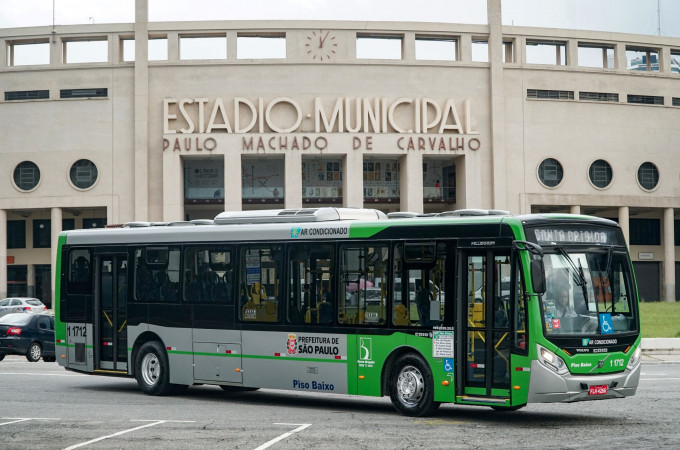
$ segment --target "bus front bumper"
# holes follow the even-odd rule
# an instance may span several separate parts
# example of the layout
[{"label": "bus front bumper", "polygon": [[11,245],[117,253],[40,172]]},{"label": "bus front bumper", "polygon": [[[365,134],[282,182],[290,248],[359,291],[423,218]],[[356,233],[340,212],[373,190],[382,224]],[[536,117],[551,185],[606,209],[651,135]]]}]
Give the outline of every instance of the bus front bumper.
[{"label": "bus front bumper", "polygon": [[[527,403],[572,402],[628,397],[635,394],[638,386],[641,368],[641,363],[632,370],[627,369],[619,373],[592,375],[574,375],[570,373],[559,375],[538,361],[534,360],[531,366],[531,376]],[[589,395],[589,386],[608,386],[607,393],[603,395]]]}]

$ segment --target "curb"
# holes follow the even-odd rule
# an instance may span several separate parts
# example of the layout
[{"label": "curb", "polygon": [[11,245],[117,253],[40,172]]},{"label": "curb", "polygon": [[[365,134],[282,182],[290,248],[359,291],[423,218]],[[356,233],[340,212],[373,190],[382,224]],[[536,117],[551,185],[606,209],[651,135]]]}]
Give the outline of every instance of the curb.
[{"label": "curb", "polygon": [[641,343],[642,352],[646,354],[657,354],[661,355],[674,354],[680,354],[680,338],[642,338]]}]

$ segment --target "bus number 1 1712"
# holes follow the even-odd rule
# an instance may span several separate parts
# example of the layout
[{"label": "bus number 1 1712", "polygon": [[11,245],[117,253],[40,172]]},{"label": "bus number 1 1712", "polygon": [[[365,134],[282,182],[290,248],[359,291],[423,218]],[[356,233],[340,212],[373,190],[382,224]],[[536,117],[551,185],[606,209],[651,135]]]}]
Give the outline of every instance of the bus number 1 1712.
[{"label": "bus number 1 1712", "polygon": [[86,337],[86,326],[84,325],[68,325],[67,329],[68,337]]}]

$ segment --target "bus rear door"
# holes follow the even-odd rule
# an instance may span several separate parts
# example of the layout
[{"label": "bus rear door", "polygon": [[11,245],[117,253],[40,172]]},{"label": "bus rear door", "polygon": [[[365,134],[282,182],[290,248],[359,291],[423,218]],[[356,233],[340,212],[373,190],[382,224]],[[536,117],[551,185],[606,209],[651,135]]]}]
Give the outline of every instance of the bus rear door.
[{"label": "bus rear door", "polygon": [[510,307],[511,251],[495,240],[480,240],[463,243],[459,258],[459,284],[455,326],[457,346],[456,353],[456,397],[458,402],[483,403],[505,405],[510,397],[510,323],[509,319]]},{"label": "bus rear door", "polygon": [[127,311],[128,269],[127,254],[123,253],[99,254],[95,256],[96,269],[95,302],[95,370],[103,370],[127,373],[128,366],[127,355]]}]

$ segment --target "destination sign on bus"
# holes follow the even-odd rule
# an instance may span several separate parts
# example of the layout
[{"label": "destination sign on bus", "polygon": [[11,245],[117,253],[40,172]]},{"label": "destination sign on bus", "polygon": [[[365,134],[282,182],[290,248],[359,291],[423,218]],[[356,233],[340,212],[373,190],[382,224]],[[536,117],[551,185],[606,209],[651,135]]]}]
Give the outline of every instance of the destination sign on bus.
[{"label": "destination sign on bus", "polygon": [[610,229],[598,227],[597,228],[569,227],[543,227],[534,229],[535,240],[539,244],[547,245],[554,244],[585,244],[608,245],[622,245],[619,237],[615,229]]}]

